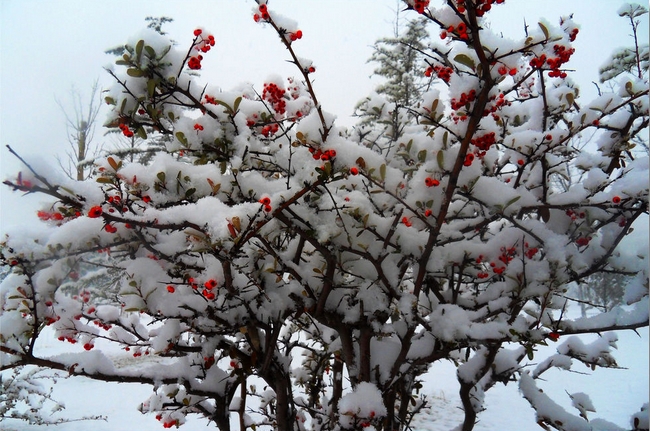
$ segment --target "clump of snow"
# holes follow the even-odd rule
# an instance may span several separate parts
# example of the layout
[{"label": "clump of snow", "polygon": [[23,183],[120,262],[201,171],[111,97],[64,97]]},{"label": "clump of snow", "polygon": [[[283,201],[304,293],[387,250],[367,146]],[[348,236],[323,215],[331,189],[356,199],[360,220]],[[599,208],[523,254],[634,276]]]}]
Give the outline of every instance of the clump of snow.
[{"label": "clump of snow", "polygon": [[352,392],[346,394],[339,400],[338,407],[340,414],[340,424],[344,429],[353,427],[361,420],[369,420],[385,416],[387,412],[383,402],[381,393],[377,386],[371,383],[365,382],[361,382],[354,388]]}]

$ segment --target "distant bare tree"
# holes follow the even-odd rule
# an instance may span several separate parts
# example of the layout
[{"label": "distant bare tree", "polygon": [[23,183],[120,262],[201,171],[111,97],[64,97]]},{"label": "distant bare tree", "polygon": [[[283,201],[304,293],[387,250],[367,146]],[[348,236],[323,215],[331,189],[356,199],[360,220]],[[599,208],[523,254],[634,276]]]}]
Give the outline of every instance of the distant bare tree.
[{"label": "distant bare tree", "polygon": [[57,157],[60,165],[62,169],[68,177],[81,181],[89,177],[91,173],[92,165],[88,156],[92,153],[96,154],[100,149],[98,146],[91,151],[91,145],[94,135],[97,116],[100,109],[98,91],[99,93],[98,81],[95,81],[91,89],[90,96],[87,102],[84,102],[80,93],[73,88],[70,92],[73,104],[72,113],[69,112],[61,101],[57,99],[57,103],[66,117],[66,122],[68,133],[68,142],[71,148],[66,152],[67,160]]}]

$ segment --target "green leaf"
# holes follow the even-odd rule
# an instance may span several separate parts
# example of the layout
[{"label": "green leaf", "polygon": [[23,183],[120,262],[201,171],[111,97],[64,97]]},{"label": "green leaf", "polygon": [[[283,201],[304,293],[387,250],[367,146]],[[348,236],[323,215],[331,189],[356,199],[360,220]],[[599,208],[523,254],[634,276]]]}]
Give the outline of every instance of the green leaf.
[{"label": "green leaf", "polygon": [[167,115],[170,120],[170,121],[174,122],[175,120],[175,116],[173,112],[168,110]]},{"label": "green leaf", "polygon": [[147,82],[147,92],[149,96],[149,97],[153,97],[155,93],[155,89],[158,83],[158,80],[154,79],[149,79]]},{"label": "green leaf", "polygon": [[538,24],[543,33],[544,33],[545,39],[549,39],[549,32],[546,26],[540,22],[538,22]]},{"label": "green leaf", "polygon": [[565,97],[570,107],[572,107],[574,104],[574,94],[572,93],[567,93]]},{"label": "green leaf", "polygon": [[191,188],[185,191],[185,197],[188,198],[192,196],[196,191],[196,188]]},{"label": "green leaf", "polygon": [[179,131],[175,134],[176,137],[184,146],[188,146],[188,142],[183,132]]},{"label": "green leaf", "polygon": [[113,182],[113,180],[109,178],[105,177],[98,177],[96,180],[96,182],[104,184],[112,184]]},{"label": "green leaf", "polygon": [[454,57],[454,61],[461,64],[466,66],[473,70],[475,70],[476,66],[474,60],[465,54],[459,54]]},{"label": "green leaf", "polygon": [[419,150],[417,157],[420,162],[425,162],[427,154],[427,150],[421,150],[420,152]]},{"label": "green leaf", "polygon": [[160,179],[158,180],[164,183],[166,181],[166,177],[165,172],[162,172],[162,171],[157,174],[157,178]]},{"label": "green leaf", "polygon": [[142,139],[147,139],[147,135],[145,130],[144,127],[141,126],[137,128],[135,133]]},{"label": "green leaf", "polygon": [[438,165],[440,169],[444,170],[444,153],[441,149],[441,151],[438,151],[437,156],[436,155]]},{"label": "green leaf", "polygon": [[224,102],[220,100],[216,100],[217,104],[224,106],[226,108],[226,112],[230,113],[230,114],[234,113],[234,112],[231,106]]},{"label": "green leaf", "polygon": [[108,96],[104,99],[107,104],[111,105],[115,105],[116,103],[115,99],[109,96]]},{"label": "green leaf", "polygon": [[145,75],[144,71],[141,70],[136,68],[131,68],[127,69],[127,75],[131,76],[132,77],[142,77]]},{"label": "green leaf", "polygon": [[233,108],[234,112],[232,113],[236,113],[238,110],[240,104],[242,100],[242,97],[240,96],[235,99]]},{"label": "green leaf", "polygon": [[516,196],[507,202],[503,208],[503,211],[511,205],[518,201],[521,197],[522,196]]},{"label": "green leaf", "polygon": [[435,99],[433,103],[432,102],[431,110],[431,114],[434,114],[436,111],[437,107],[439,103],[439,99]]},{"label": "green leaf", "polygon": [[121,165],[121,163],[116,162],[114,158],[109,156],[107,159],[107,161],[113,170],[117,171],[120,169]]},{"label": "green leaf", "polygon": [[382,164],[380,167],[380,177],[382,181],[384,181],[386,176],[386,164]]},{"label": "green leaf", "polygon": [[448,136],[449,134],[446,130],[445,133],[443,135],[443,147],[446,148],[447,148]]},{"label": "green leaf", "polygon": [[139,40],[136,45],[135,49],[136,55],[136,60],[137,64],[141,64],[140,63],[142,52],[144,45],[144,40]]},{"label": "green leaf", "polygon": [[150,46],[146,45],[144,48],[144,49],[146,52],[148,57],[151,58],[156,58],[156,54],[154,49]]}]

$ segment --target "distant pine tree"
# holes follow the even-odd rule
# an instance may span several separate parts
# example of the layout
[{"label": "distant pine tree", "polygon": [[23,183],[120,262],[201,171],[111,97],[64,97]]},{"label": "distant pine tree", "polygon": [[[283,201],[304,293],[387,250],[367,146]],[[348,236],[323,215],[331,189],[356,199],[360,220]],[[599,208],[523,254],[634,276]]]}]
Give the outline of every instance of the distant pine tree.
[{"label": "distant pine tree", "polygon": [[376,101],[369,97],[361,101],[356,108],[356,113],[361,119],[356,131],[358,137],[370,147],[389,148],[402,136],[405,126],[413,123],[414,118],[406,109],[416,104],[429,83],[424,74],[426,68],[423,59],[427,47],[428,33],[426,28],[427,20],[420,18],[409,20],[404,30],[400,32],[400,13],[397,12],[394,28],[394,36],[377,40],[374,45],[374,51],[368,61],[378,64],[373,74],[386,80],[374,89],[385,101],[384,106],[377,106]]}]

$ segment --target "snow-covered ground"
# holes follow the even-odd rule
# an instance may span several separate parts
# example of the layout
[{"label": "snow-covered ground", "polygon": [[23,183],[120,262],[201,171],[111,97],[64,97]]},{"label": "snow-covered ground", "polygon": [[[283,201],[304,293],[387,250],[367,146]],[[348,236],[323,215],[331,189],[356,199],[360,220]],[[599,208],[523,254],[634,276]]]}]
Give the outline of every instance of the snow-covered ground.
[{"label": "snow-covered ground", "polygon": [[[544,374],[547,380],[537,384],[573,414],[577,414],[567,393],[585,392],[591,396],[596,412],[590,414],[589,419],[601,418],[630,429],[629,419],[649,398],[649,339],[648,328],[642,328],[638,335],[631,331],[619,332],[618,351],[614,354],[621,369],[598,369],[594,371],[585,367],[582,374],[554,369]],[[21,421],[5,420],[0,423],[0,429],[7,431],[41,431],[48,429],[63,431],[123,431],[163,429],[161,425],[152,415],[142,415],[136,407],[150,395],[151,388],[145,385],[96,382],[86,378],[75,377],[58,379],[52,398],[65,403],[66,409],[59,415],[69,418],[76,418],[86,415],[101,415],[107,417],[106,421],[82,421],[65,423],[55,427],[29,425]],[[423,392],[429,396],[430,405],[412,425],[414,431],[435,431],[450,430],[459,424],[462,419],[454,365],[449,363],[441,363],[431,368],[426,377]],[[506,386],[500,385],[487,392],[486,399],[487,410],[480,414],[476,431],[501,430],[536,431],[540,429],[535,420],[533,411],[519,393],[517,383],[511,383]],[[55,354],[70,346],[52,339],[43,340],[42,348],[50,354]],[[206,429],[207,421],[199,418],[189,418],[188,422],[180,428],[188,431]],[[541,348],[535,362],[554,352],[554,344]],[[587,336],[586,342],[596,336]],[[155,360],[146,357],[144,361]]]}]

